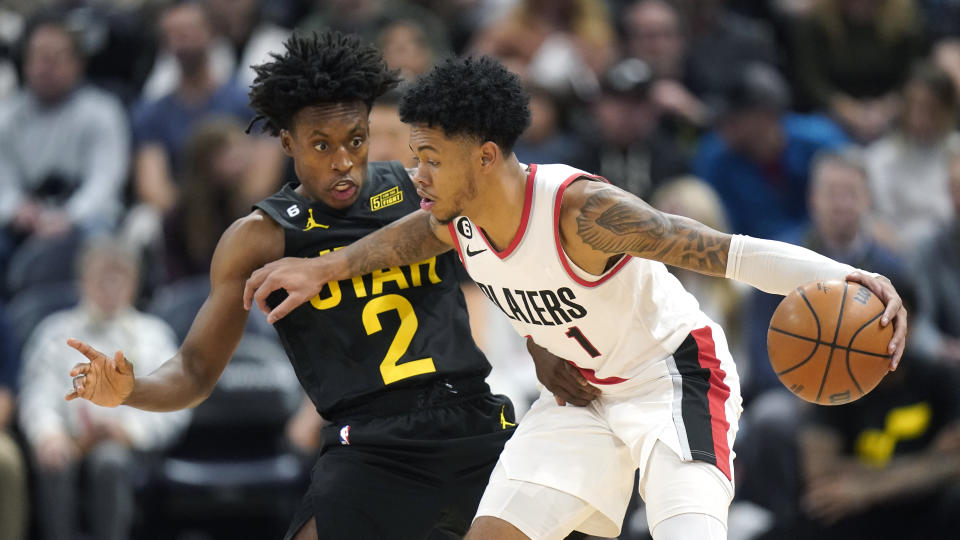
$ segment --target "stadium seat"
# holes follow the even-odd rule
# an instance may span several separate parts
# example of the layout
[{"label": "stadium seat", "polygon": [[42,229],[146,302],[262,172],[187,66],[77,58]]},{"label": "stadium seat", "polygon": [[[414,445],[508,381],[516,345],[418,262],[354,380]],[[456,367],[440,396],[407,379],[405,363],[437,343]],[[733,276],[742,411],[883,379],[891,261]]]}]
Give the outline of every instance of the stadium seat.
[{"label": "stadium seat", "polygon": [[[244,337],[210,397],[196,408],[190,425],[182,440],[167,452],[157,465],[143,493],[144,524],[141,528],[150,538],[176,538],[176,531],[191,530],[200,531],[215,538],[258,537],[280,537],[306,487],[306,470],[301,458],[284,448],[284,426],[299,404],[302,394],[292,367],[278,342],[253,334]],[[259,533],[252,532],[257,525],[265,529]]]}]

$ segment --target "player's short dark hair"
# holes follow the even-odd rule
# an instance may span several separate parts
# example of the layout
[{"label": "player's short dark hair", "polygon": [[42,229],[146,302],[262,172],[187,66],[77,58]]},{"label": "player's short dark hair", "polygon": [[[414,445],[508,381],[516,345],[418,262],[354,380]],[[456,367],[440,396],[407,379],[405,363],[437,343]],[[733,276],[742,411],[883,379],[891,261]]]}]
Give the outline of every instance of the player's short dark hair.
[{"label": "player's short dark hair", "polygon": [[389,70],[379,50],[355,36],[334,31],[304,35],[294,34],[284,44],[284,54],[271,54],[273,60],[253,67],[256,77],[249,91],[250,104],[256,115],[247,127],[248,132],[259,120],[263,122],[262,131],[278,136],[281,129],[289,129],[294,115],[305,107],[329,103],[362,101],[369,109],[375,99],[396,86],[401,81],[397,72]]},{"label": "player's short dark hair", "polygon": [[530,124],[529,98],[519,77],[506,69],[502,64],[488,57],[475,58],[449,58],[412,84],[402,98],[399,111],[402,121],[409,124],[420,123],[440,129],[448,136],[468,136],[496,143],[504,153],[509,153],[517,139]]}]

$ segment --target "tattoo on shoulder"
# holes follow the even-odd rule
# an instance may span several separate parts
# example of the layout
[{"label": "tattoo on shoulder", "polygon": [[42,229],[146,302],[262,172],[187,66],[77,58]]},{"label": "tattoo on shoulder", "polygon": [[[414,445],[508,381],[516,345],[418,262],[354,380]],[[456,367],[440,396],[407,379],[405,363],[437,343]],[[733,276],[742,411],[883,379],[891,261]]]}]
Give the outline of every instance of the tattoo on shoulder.
[{"label": "tattoo on shoulder", "polygon": [[640,199],[610,186],[602,186],[588,197],[577,218],[578,236],[589,246],[604,253],[617,254],[626,253],[701,272],[721,275],[725,272],[729,247],[729,237],[692,220],[663,213],[655,209]]}]

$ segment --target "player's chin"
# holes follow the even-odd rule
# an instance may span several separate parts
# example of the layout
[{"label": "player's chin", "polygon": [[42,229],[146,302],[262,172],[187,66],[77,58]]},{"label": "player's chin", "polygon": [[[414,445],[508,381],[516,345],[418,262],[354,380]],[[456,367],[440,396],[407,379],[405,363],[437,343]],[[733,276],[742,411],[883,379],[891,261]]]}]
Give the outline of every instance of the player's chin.
[{"label": "player's chin", "polygon": [[430,211],[439,224],[443,225],[447,225],[451,223],[454,219],[461,214],[458,212],[451,212],[439,213],[435,208]]}]

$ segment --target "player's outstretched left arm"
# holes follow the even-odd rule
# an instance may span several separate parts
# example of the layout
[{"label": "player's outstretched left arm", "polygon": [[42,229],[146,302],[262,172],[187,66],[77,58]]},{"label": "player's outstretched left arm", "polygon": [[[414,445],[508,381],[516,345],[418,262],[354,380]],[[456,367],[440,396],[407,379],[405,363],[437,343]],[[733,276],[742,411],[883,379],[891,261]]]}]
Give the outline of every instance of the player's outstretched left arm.
[{"label": "player's outstretched left arm", "polygon": [[571,259],[587,271],[598,274],[608,266],[611,257],[626,254],[649,259],[710,275],[727,277],[741,281],[769,293],[786,295],[797,287],[813,281],[827,279],[845,279],[863,284],[881,299],[886,306],[881,325],[894,324],[894,333],[888,348],[891,355],[891,369],[895,369],[903,352],[907,328],[907,315],[899,295],[887,278],[842,264],[807,249],[782,242],[729,234],[717,231],[692,219],[660,212],[639,198],[616,187],[600,182],[580,181],[571,184],[564,194],[561,208],[560,233],[564,248]]}]

